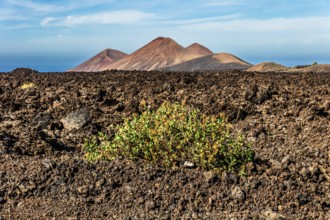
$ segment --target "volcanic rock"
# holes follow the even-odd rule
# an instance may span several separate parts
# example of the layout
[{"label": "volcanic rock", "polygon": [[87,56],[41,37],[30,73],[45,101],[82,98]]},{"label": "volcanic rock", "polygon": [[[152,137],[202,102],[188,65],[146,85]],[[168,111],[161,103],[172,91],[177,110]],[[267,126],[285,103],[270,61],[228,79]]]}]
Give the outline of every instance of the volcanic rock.
[{"label": "volcanic rock", "polygon": [[[0,87],[4,91],[0,96],[0,167],[0,213],[1,219],[60,219],[65,218],[88,219],[192,219],[329,219],[330,207],[330,174],[329,115],[318,115],[312,111],[313,106],[321,109],[329,100],[330,72],[310,74],[294,73],[276,73],[268,74],[233,71],[194,73],[181,72],[177,73],[129,71],[111,71],[87,73],[63,73],[23,74],[18,70],[17,74],[0,74]],[[218,117],[220,113],[229,116],[228,121],[237,135],[256,138],[250,145],[255,152],[255,160],[246,168],[246,175],[240,176],[235,172],[214,172],[215,178],[208,182],[209,171],[195,167],[188,169],[181,165],[173,168],[162,168],[160,164],[148,165],[144,160],[123,158],[111,161],[88,162],[85,157],[84,142],[98,137],[98,132],[104,132],[112,139],[125,118],[140,115],[143,110],[138,103],[143,103],[154,112],[164,101],[177,102],[184,102],[189,106],[198,108],[204,114]],[[89,122],[73,133],[64,128],[60,122],[64,118],[71,112],[83,108],[88,108]],[[30,92],[19,88],[22,82],[33,82],[37,85],[32,92],[37,95],[27,102]],[[246,117],[238,120],[230,116],[241,108],[246,110]],[[266,101],[253,101],[255,97],[261,97],[264,91],[269,91],[271,98]],[[43,128],[46,124],[42,118],[47,111],[50,117],[45,129],[37,131],[33,125]],[[246,99],[245,94],[250,92],[252,87],[252,99]],[[305,120],[312,112],[314,117],[312,121]],[[190,160],[182,157],[182,162]],[[59,104],[54,108],[54,101]]]},{"label": "volcanic rock", "polygon": [[65,128],[69,131],[73,130],[74,129],[79,129],[85,125],[89,119],[89,117],[87,109],[79,109],[79,110],[69,113],[65,118],[61,119],[61,121],[63,124],[64,128]]},{"label": "volcanic rock", "polygon": [[268,220],[283,220],[287,218],[285,216],[275,212],[271,210],[267,210],[262,213],[264,218]]},{"label": "volcanic rock", "polygon": [[40,113],[36,115],[32,121],[31,126],[34,126],[39,128],[40,129],[45,129],[47,126],[50,119],[50,114],[47,112],[43,113]]},{"label": "volcanic rock", "polygon": [[236,186],[231,192],[232,199],[233,198],[237,200],[243,201],[245,198],[245,193],[244,191],[239,188],[241,187]]}]

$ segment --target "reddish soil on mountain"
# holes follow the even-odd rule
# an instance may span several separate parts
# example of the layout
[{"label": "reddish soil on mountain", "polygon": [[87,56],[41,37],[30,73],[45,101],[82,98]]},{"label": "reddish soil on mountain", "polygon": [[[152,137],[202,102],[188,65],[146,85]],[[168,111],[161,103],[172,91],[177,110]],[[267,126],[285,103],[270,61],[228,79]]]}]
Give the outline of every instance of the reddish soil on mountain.
[{"label": "reddish soil on mountain", "polygon": [[[96,73],[37,73],[27,69],[17,69],[11,73],[0,74],[0,219],[274,219],[330,219],[330,73],[249,73],[238,71],[194,73],[179,73],[112,71]],[[143,108],[139,103],[143,99],[151,109],[155,109],[164,101],[179,102],[183,101],[207,114],[225,113],[234,130],[246,136],[256,153],[255,162],[248,165],[247,177],[225,172],[217,174],[196,168],[179,167],[171,169],[145,165],[140,161],[117,160],[110,162],[87,163],[83,156],[82,147],[85,139],[91,139],[99,130],[113,136],[115,126],[134,113],[140,114]]]},{"label": "reddish soil on mountain", "polygon": [[132,70],[154,70],[154,69],[172,65],[203,56],[211,54],[213,52],[203,46],[196,43],[186,48],[185,48],[170,38],[159,37],[157,38],[128,56],[108,66],[104,69]]},{"label": "reddish soil on mountain", "polygon": [[98,71],[107,69],[107,65],[108,66],[121,59],[127,56],[127,54],[123,52],[116,50],[110,49],[106,49],[101,52],[90,59],[75,67],[67,71],[73,72],[75,71],[79,72],[80,71],[87,72],[94,71]]},{"label": "reddish soil on mountain", "polygon": [[199,72],[208,71],[212,71],[235,70],[245,70],[251,67],[252,67],[252,65],[231,54],[227,53],[219,53],[217,54],[213,54],[201,57],[194,59],[181,63],[172,66],[168,66],[160,69],[160,70],[165,71],[169,71],[182,72],[180,71],[191,72],[197,71]]}]

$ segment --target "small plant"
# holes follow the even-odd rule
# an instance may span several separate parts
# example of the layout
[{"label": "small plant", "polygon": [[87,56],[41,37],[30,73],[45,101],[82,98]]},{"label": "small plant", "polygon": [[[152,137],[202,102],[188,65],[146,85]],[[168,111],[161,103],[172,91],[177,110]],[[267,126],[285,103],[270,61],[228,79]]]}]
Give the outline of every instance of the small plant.
[{"label": "small plant", "polygon": [[316,61],[312,63],[312,66],[320,65],[318,63],[318,61],[317,63]]},{"label": "small plant", "polygon": [[175,166],[186,161],[192,162],[196,165],[205,169],[216,170],[238,171],[242,175],[245,171],[245,164],[253,160],[254,154],[249,144],[247,144],[242,136],[236,137],[231,134],[231,129],[224,117],[207,116],[201,113],[198,109],[190,108],[184,105],[164,102],[157,111],[147,110],[140,115],[125,119],[122,125],[117,126],[117,132],[111,140],[103,133],[99,133],[97,140],[86,141],[84,148],[86,153],[87,160],[92,162],[98,160],[113,160],[117,158],[142,159],[148,162],[169,167]]},{"label": "small plant", "polygon": [[20,87],[20,88],[25,90],[26,89],[34,88],[35,86],[36,85],[32,82],[28,83],[26,83],[21,86]]}]

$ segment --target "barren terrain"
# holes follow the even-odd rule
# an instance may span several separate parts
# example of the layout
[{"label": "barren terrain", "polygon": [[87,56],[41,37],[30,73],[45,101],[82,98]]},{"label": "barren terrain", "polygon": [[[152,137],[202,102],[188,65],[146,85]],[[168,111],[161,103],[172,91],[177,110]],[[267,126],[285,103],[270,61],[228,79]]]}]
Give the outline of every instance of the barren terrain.
[{"label": "barren terrain", "polygon": [[[28,69],[17,69],[13,72],[0,74],[0,219],[93,219],[279,219],[330,219],[330,73],[262,73],[234,71],[194,73],[137,72],[131,71],[108,71],[96,73],[37,73]],[[217,174],[196,168],[179,167],[171,169],[145,165],[140,161],[121,160],[89,164],[84,159],[82,149],[84,141],[91,138],[101,131],[112,135],[117,124],[122,122],[123,118],[142,111],[140,103],[143,99],[153,110],[166,100],[174,102],[184,101],[207,114],[225,113],[236,131],[246,136],[256,153],[255,163],[248,165],[248,176],[242,176],[232,173]]]},{"label": "barren terrain", "polygon": [[195,43],[191,45],[186,48],[182,46],[172,39],[170,38],[158,37],[149,43],[134,52],[126,57],[121,59],[114,63],[101,70],[113,69],[126,70],[152,70],[163,67],[168,66],[174,65],[185,61],[204,56],[212,54],[212,51],[205,47],[199,44]]},{"label": "barren terrain", "polygon": [[196,71],[200,72],[209,71],[213,71],[236,70],[245,70],[251,67],[252,67],[252,65],[231,54],[225,53],[219,53],[217,54],[213,54],[194,59],[184,62],[171,66],[164,67],[159,70],[163,71],[184,72],[192,72]]},{"label": "barren terrain", "polygon": [[129,55],[125,53],[117,50],[111,49],[105,49],[93,57],[89,59],[81,64],[73,68],[68,70],[68,71],[72,72],[76,71],[77,72],[82,71],[87,72],[98,71],[104,69],[105,69],[110,65],[119,60]]},{"label": "barren terrain", "polygon": [[162,68],[163,67],[170,66],[197,58],[214,54],[209,49],[197,43],[194,43],[187,47],[183,47],[171,38],[158,37],[132,53],[128,55],[119,51],[113,50],[105,50],[79,65],[67,71],[72,72],[89,72],[94,71],[94,72],[114,69],[121,70],[147,70],[149,71]]}]

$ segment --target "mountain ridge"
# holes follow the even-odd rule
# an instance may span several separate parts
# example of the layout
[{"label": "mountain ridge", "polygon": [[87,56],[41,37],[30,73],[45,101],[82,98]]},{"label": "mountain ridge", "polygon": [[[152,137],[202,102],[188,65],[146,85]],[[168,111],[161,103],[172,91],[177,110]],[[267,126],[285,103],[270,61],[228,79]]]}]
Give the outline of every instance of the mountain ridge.
[{"label": "mountain ridge", "polygon": [[194,59],[175,65],[159,69],[159,70],[164,71],[171,71],[178,72],[185,71],[189,72],[200,71],[209,71],[232,70],[245,70],[253,66],[249,63],[231,54],[227,53],[216,53],[218,54],[213,54]]},{"label": "mountain ridge", "polygon": [[197,44],[190,45],[191,47],[186,48],[179,44],[171,38],[165,37],[158,37],[142,47],[123,59],[108,66],[108,69],[133,70],[148,70],[146,71],[157,69],[162,67],[174,65],[182,62],[213,53],[209,49],[201,45]]},{"label": "mountain ridge", "polygon": [[109,65],[123,58],[129,54],[127,54],[118,50],[107,48],[102,51],[91,58],[85,61],[77,66],[73,68],[68,70],[69,72],[74,71],[80,71],[84,72],[93,71],[99,71],[99,69],[103,69],[104,67]]},{"label": "mountain ridge", "polygon": [[[252,65],[241,59],[229,53],[214,53],[206,47],[196,42],[186,47],[184,47],[169,37],[158,37],[136,50],[130,54],[121,53],[119,59],[113,58],[113,59],[108,55],[107,50],[105,50],[74,68],[68,71],[101,71],[113,69],[122,70],[139,70],[148,71],[155,70],[170,71],[174,70],[187,71],[219,70],[236,69],[243,70],[252,66]],[[116,50],[111,50],[112,52]]]}]

